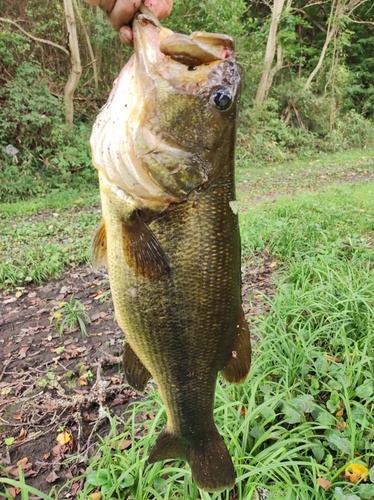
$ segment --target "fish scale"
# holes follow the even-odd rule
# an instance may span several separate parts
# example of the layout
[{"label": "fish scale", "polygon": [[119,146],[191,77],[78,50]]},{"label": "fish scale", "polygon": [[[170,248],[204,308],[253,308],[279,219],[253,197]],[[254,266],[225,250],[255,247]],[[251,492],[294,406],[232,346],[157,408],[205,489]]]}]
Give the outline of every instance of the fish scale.
[{"label": "fish scale", "polygon": [[[241,383],[249,370],[251,353],[248,326],[244,318],[241,302],[240,241],[238,217],[232,203],[235,199],[234,168],[236,121],[240,79],[233,57],[233,42],[228,36],[198,33],[185,47],[186,36],[164,32],[158,21],[145,11],[136,17],[133,25],[135,57],[124,70],[125,78],[119,78],[110,98],[108,107],[102,110],[91,138],[94,162],[99,170],[103,220],[93,240],[93,260],[96,265],[107,263],[117,323],[126,335],[124,362],[127,380],[136,390],[143,391],[150,377],[154,378],[166,409],[167,422],[150,453],[149,462],[179,458],[189,462],[193,476],[201,488],[211,491],[234,487],[235,479],[234,467],[226,446],[215,425],[213,417],[215,387],[218,371],[230,382]],[[113,162],[122,169],[131,158],[137,159],[131,167],[135,173],[138,164],[150,177],[140,176],[137,191],[126,192],[126,183],[116,183],[121,172],[112,168]],[[140,122],[123,123],[123,130],[137,137],[122,138],[118,128],[123,118],[120,105],[126,92],[122,85],[131,80],[132,93],[139,89],[139,99],[125,100],[132,110],[124,115]],[[183,63],[199,63],[196,73]],[[161,53],[157,39],[161,39],[168,55]],[[214,101],[225,97],[216,107]],[[112,122],[116,133],[110,134]],[[118,92],[122,100],[115,100]],[[107,150],[101,144],[110,144]],[[117,161],[123,152],[123,161]]]}]

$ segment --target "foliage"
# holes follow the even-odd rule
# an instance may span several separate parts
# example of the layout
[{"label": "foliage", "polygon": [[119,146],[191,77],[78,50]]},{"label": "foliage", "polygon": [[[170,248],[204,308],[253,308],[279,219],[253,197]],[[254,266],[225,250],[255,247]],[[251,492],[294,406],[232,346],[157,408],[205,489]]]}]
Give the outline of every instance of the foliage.
[{"label": "foliage", "polygon": [[14,78],[0,89],[0,120],[3,125],[0,129],[0,145],[1,151],[8,143],[20,150],[18,155],[10,157],[3,151],[1,152],[0,179],[0,201],[13,201],[32,195],[43,193],[50,189],[73,183],[92,182],[94,178],[88,143],[89,128],[82,122],[72,136],[67,136],[63,123],[64,115],[62,100],[49,92],[51,74],[42,72],[39,61],[28,61],[22,63],[17,67]]},{"label": "foliage", "polygon": [[326,152],[332,153],[357,148],[371,148],[374,144],[374,125],[353,109],[336,119],[334,128],[330,131],[329,122],[330,109],[327,107],[328,101],[309,92],[299,99],[299,120],[308,125],[304,128],[297,126],[286,126],[280,115],[281,107],[278,100],[269,97],[261,107],[248,107],[241,112],[238,140],[238,146],[247,152],[250,157],[252,163],[270,164],[279,163],[295,158],[306,157],[315,157],[317,152]]}]

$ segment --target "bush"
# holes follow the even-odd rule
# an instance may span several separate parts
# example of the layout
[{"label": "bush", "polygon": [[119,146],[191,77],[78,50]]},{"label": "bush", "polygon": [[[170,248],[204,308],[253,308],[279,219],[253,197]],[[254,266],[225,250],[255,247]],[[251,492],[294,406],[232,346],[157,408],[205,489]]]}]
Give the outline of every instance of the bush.
[{"label": "bush", "polygon": [[[14,79],[4,85],[0,90],[0,146],[1,150],[0,177],[0,202],[9,202],[45,192],[52,188],[58,188],[65,184],[79,185],[83,179],[86,184],[96,178],[91,162],[91,158],[88,140],[90,132],[90,124],[80,123],[76,126],[73,134],[67,135],[64,124],[64,105],[62,99],[54,96],[49,92],[50,76],[47,72],[43,72],[39,62],[31,60],[21,64],[16,70]],[[10,143],[20,151],[16,156],[10,157],[4,151],[4,147]]]},{"label": "bush", "polygon": [[315,150],[316,144],[316,139],[314,134],[308,130],[304,130],[298,127],[288,127],[280,117],[281,113],[281,109],[279,103],[275,99],[267,98],[261,107],[246,107],[241,114],[240,121],[238,146],[246,149],[257,163],[264,163],[269,164],[286,160],[295,155],[305,155]]}]

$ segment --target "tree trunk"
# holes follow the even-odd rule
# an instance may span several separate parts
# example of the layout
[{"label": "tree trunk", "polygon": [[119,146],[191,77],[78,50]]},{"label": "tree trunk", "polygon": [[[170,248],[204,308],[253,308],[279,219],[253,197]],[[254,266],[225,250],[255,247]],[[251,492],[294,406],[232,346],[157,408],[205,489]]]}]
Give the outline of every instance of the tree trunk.
[{"label": "tree trunk", "polygon": [[73,0],[73,3],[79,20],[84,34],[85,36],[87,47],[91,61],[92,66],[94,75],[95,89],[97,92],[98,88],[98,78],[96,61],[93,50],[89,35],[85,25],[84,22],[77,0]]},{"label": "tree trunk", "polygon": [[[322,66],[326,55],[326,53],[332,39],[337,36],[340,28],[339,23],[340,18],[344,15],[348,17],[351,15],[356,8],[366,2],[368,0],[349,0],[346,4],[344,0],[333,0],[331,6],[329,21],[324,44],[317,64],[309,76],[303,87],[303,91],[308,90],[315,76]],[[285,124],[288,125],[291,119],[293,107],[295,109],[296,102],[290,102],[282,114]]]},{"label": "tree trunk", "polygon": [[262,73],[260,82],[257,91],[255,99],[257,104],[261,105],[265,97],[266,92],[269,88],[268,81],[271,70],[271,67],[274,59],[276,48],[276,37],[278,26],[283,8],[285,0],[274,0],[272,16],[266,49],[265,54],[264,65],[265,69]]},{"label": "tree trunk", "polygon": [[[101,75],[102,61],[102,43],[100,40],[95,46],[95,57],[96,61],[97,69],[98,80],[100,80]],[[97,18],[100,23],[103,23],[104,18],[103,17],[103,11],[98,7],[96,7],[96,14]]]},{"label": "tree trunk", "polygon": [[70,73],[64,90],[65,110],[65,121],[67,129],[70,133],[73,127],[74,107],[73,101],[74,93],[79,82],[82,71],[79,48],[74,11],[72,0],[64,0],[65,15],[69,37],[70,58],[71,66]]}]

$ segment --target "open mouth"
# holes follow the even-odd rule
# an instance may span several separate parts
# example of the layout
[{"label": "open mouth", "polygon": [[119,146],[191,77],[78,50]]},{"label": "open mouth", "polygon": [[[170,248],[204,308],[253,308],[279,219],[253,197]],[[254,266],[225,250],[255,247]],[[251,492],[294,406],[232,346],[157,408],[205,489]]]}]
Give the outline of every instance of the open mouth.
[{"label": "open mouth", "polygon": [[190,36],[182,34],[177,34],[162,26],[149,9],[142,5],[139,12],[134,21],[133,27],[135,52],[141,65],[154,65],[161,61],[165,56],[190,68],[223,60],[231,57],[234,52],[234,43],[232,38],[226,35],[198,32],[192,33]]}]

